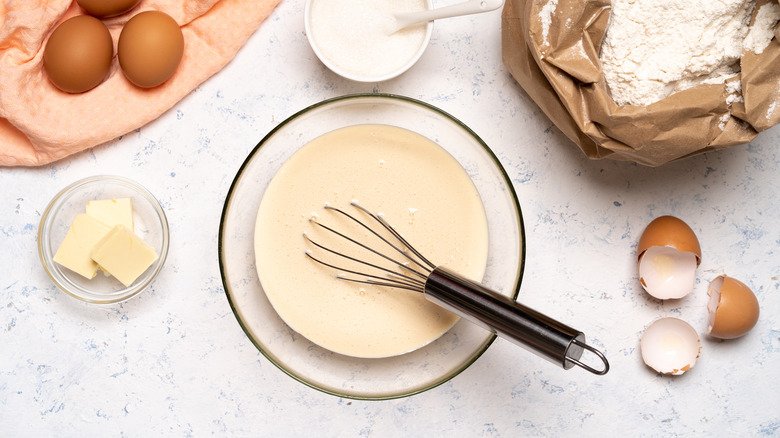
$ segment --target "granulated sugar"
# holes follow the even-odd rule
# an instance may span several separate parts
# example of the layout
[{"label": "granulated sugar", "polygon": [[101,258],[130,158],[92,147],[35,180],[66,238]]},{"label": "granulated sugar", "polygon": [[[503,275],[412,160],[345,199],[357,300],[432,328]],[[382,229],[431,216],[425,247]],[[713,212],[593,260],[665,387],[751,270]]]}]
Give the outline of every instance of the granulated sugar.
[{"label": "granulated sugar", "polygon": [[426,31],[425,24],[415,25],[391,34],[395,21],[391,13],[417,11],[426,9],[426,0],[316,0],[311,3],[311,35],[322,55],[338,68],[357,76],[368,77],[378,77],[390,74],[410,62],[425,43]]},{"label": "granulated sugar", "polygon": [[620,105],[648,105],[676,92],[702,84],[721,84],[738,74],[744,39],[748,32],[748,26],[756,0],[613,0],[610,21],[601,49],[600,61],[613,100]]}]

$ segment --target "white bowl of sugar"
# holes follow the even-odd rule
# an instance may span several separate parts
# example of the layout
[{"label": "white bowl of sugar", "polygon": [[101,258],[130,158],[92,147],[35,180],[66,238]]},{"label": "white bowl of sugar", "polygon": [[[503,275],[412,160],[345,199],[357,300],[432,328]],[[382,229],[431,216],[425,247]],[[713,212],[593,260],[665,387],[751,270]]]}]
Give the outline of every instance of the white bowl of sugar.
[{"label": "white bowl of sugar", "polygon": [[305,6],[305,30],[312,49],[325,66],[342,77],[359,82],[380,82],[397,77],[413,66],[423,54],[429,42],[432,33],[433,23],[429,22],[415,25],[393,32],[395,24],[394,13],[418,11],[432,8],[431,0],[307,0]]}]

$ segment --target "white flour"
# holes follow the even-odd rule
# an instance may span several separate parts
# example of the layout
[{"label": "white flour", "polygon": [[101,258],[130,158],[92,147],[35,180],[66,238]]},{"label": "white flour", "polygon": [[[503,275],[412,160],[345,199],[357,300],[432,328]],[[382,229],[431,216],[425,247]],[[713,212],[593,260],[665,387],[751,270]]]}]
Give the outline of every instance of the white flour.
[{"label": "white flour", "polygon": [[552,13],[556,10],[557,6],[558,0],[548,0],[548,2],[544,5],[539,14],[542,26],[542,36],[544,44],[549,44],[548,37],[549,31],[552,21]]},{"label": "white flour", "polygon": [[742,96],[742,85],[740,80],[735,80],[731,81],[726,81],[726,103],[730,104],[734,102],[743,102],[744,100]]},{"label": "white flour", "polygon": [[[739,73],[739,60],[756,0],[613,0],[610,21],[601,49],[600,61],[612,98],[620,105],[648,105],[676,92],[702,84],[722,84]],[[767,40],[765,36],[758,42],[766,46],[771,38],[771,34]]]},{"label": "white flour", "polygon": [[780,5],[773,3],[768,3],[761,6],[756,14],[755,20],[743,42],[743,46],[744,50],[753,52],[757,54],[762,54],[764,50],[768,45],[774,35],[774,28],[780,17]]}]

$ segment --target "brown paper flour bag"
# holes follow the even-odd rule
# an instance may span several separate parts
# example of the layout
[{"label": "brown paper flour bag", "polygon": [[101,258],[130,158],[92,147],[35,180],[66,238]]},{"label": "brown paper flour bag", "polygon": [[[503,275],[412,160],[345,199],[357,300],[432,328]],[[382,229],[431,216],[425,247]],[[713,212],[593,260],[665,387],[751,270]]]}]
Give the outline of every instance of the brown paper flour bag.
[{"label": "brown paper flour bag", "polygon": [[[503,61],[512,75],[530,96],[565,135],[579,146],[587,156],[594,159],[607,158],[634,162],[649,166],[656,166],[692,155],[748,142],[761,132],[780,122],[780,63],[780,43],[774,38],[760,55],[744,51],[741,60],[742,102],[727,100],[733,89],[725,84],[696,86],[676,93],[647,106],[617,105],[609,95],[599,61],[599,51],[609,21],[610,0],[507,0],[502,15],[502,39]],[[777,0],[759,0],[752,19],[762,5]]]}]

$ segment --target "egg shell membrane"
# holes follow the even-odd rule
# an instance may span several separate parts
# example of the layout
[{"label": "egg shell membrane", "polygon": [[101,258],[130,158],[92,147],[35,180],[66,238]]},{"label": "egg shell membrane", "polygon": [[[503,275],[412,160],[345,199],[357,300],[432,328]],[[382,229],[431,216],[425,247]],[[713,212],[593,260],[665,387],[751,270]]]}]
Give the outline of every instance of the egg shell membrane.
[{"label": "egg shell membrane", "polygon": [[642,358],[646,365],[658,372],[664,374],[681,375],[693,368],[701,352],[701,341],[694,328],[684,321],[677,318],[668,317],[656,320],[645,330],[640,341],[640,347]]},{"label": "egg shell membrane", "polygon": [[713,280],[709,285],[708,292],[710,299],[708,304],[709,316],[707,333],[711,336],[723,339],[733,339],[743,336],[756,325],[759,315],[759,306],[757,298],[750,288],[740,281],[730,277],[723,275]]},{"label": "egg shell membrane", "polygon": [[677,299],[682,298],[694,290],[698,259],[694,253],[688,252],[681,252],[672,247],[664,246],[651,246],[639,258],[638,266],[639,280],[646,292],[657,299]]},{"label": "egg shell membrane", "polygon": [[693,230],[685,222],[678,218],[671,216],[662,216],[655,219],[649,223],[643,232],[640,238],[637,249],[637,258],[641,258],[642,254],[651,246],[668,246],[676,249],[682,252],[690,252],[695,254],[697,258],[697,265],[700,264],[702,255],[700,244]]}]

